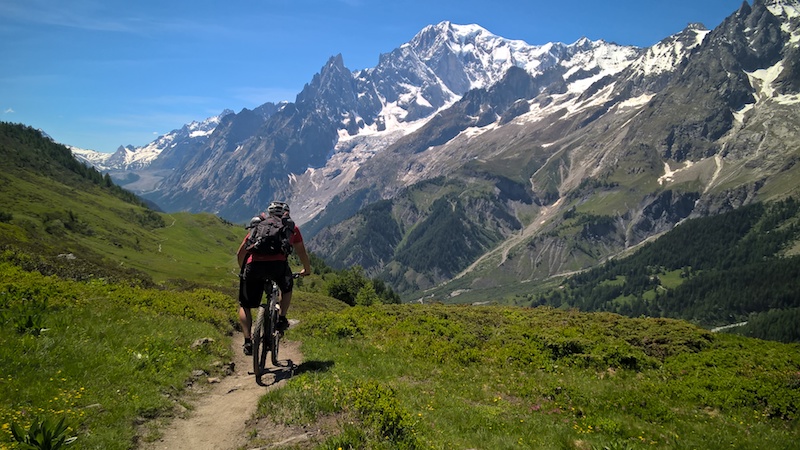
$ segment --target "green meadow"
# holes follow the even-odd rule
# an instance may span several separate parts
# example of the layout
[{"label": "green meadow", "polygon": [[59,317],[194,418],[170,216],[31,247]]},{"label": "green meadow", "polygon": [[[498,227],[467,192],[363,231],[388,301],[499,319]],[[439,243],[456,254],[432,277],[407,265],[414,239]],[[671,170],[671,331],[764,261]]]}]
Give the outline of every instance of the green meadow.
[{"label": "green meadow", "polygon": [[309,427],[330,423],[330,437],[320,442],[319,449],[362,448],[602,449],[797,448],[800,395],[800,352],[798,346],[713,333],[682,321],[649,318],[631,319],[608,313],[585,313],[547,308],[478,307],[439,305],[383,305],[310,315],[298,329],[290,331],[290,338],[302,341],[306,369],[289,382],[287,387],[261,398],[259,414],[286,426]]}]

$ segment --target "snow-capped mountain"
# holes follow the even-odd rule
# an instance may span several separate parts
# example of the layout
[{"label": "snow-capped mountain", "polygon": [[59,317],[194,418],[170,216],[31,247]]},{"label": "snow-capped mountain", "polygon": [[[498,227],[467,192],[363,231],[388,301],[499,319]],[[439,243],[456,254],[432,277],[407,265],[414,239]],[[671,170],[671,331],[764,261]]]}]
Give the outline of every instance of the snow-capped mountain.
[{"label": "snow-capped mountain", "polygon": [[[517,40],[514,47],[522,50],[522,56],[510,58],[521,63],[511,67],[524,69],[524,73],[505,71],[505,77],[489,83],[489,89],[470,92],[434,118],[407,124],[389,140],[390,134],[348,136],[342,132],[334,153],[324,168],[311,168],[293,180],[295,203],[307,199],[314,204],[302,203],[306,210],[316,214],[338,194],[362,189],[383,190],[380,197],[392,197],[397,191],[425,180],[448,174],[469,159],[492,158],[494,152],[482,146],[473,147],[474,154],[468,151],[470,141],[503,125],[530,126],[556,116],[565,119],[594,114],[598,107],[636,110],[644,106],[697,45],[708,31],[695,24],[648,49],[644,50],[582,39],[572,45],[554,44],[533,48],[522,46]],[[436,137],[432,141],[451,144],[431,146],[431,139],[417,139],[418,135],[435,134],[439,122],[445,122],[448,135]],[[552,126],[542,132],[547,146],[561,137],[562,129]],[[385,153],[371,162],[367,162],[377,153]],[[496,42],[502,47],[505,41],[498,38]],[[486,53],[492,53],[492,47],[487,46]],[[399,140],[410,133],[405,142]],[[392,151],[382,152],[389,146]]]},{"label": "snow-capped mountain", "polygon": [[[548,86],[561,100],[549,105],[550,110],[567,107],[574,111],[592,105],[579,105],[580,95],[597,82],[618,74],[632,64],[654,64],[655,57],[638,48],[582,39],[570,45],[555,43],[536,46],[495,36],[477,25],[462,26],[444,22],[424,29],[409,43],[391,53],[399,58],[382,57],[377,68],[355,73],[360,78],[390,72],[399,59],[414,60],[413,66],[420,66],[437,74],[435,81],[447,87],[441,91],[462,94],[474,89],[495,86],[512,67],[522,69],[542,85],[531,94],[538,95],[544,86]],[[366,161],[401,138],[415,131],[427,123],[434,114],[453,105],[452,98],[461,98],[456,94],[438,102],[428,101],[423,89],[414,90],[398,82],[405,91],[396,97],[405,101],[385,103],[379,115],[385,124],[381,129],[365,127],[354,134],[341,129],[335,149],[323,167],[312,168],[292,178],[293,198],[300,208],[297,220],[306,221],[314,217],[337,195],[353,187],[353,180]],[[681,42],[671,47],[666,41],[660,45],[671,50],[671,58],[660,59],[664,72],[674,67],[693,46]],[[426,164],[427,170],[406,172],[402,186],[406,186],[432,175],[434,165]],[[422,119],[409,120],[418,104],[430,105],[431,112]],[[385,94],[382,98],[396,98]],[[439,164],[443,171],[446,164]],[[432,105],[440,105],[435,111]]]},{"label": "snow-capped mountain", "polygon": [[[618,73],[639,56],[640,48],[584,39],[570,45],[555,43],[537,46],[499,37],[476,25],[459,25],[444,22],[425,28],[408,43],[380,57],[377,67],[356,71],[347,70],[340,55],[332,58],[303,90],[293,104],[285,105],[249,136],[240,135],[233,139],[220,132],[218,140],[210,140],[202,159],[195,159],[163,181],[160,189],[149,197],[166,209],[210,210],[235,220],[250,216],[254,208],[273,196],[292,198],[297,206],[295,214],[299,222],[310,220],[336,195],[342,191],[363,162],[452,105],[473,88],[493,86],[510,67],[519,67],[541,80],[560,80],[565,94],[580,91],[597,80]],[[240,121],[248,122],[246,117],[233,116],[232,127]],[[256,190],[249,187],[253,179],[262,181]]]},{"label": "snow-capped mountain", "polygon": [[[588,80],[586,72],[574,71],[588,81],[578,90],[569,86],[579,81],[562,69],[537,74],[509,68],[503,79],[486,89],[470,90],[459,100],[358,166],[338,195],[305,227],[315,233],[309,245],[312,251],[344,267],[357,264],[391,282],[399,290],[442,292],[492,288],[507,279],[531,281],[588,267],[674,227],[687,217],[721,212],[755,201],[799,193],[800,149],[800,53],[797,36],[800,6],[793,0],[756,0],[751,7],[746,3],[712,31],[695,24],[641,52],[627,63],[614,65],[614,72]],[[315,189],[326,185],[316,178]]]},{"label": "snow-capped mountain", "polygon": [[288,200],[312,250],[337,266],[360,265],[371,274],[381,274],[400,290],[489,287],[506,278],[533,280],[588,267],[665,231],[691,215],[714,214],[752,201],[796,193],[800,155],[800,49],[798,0],[756,0],[746,3],[712,31],[696,23],[650,47],[640,48],[584,39],[571,44],[553,43],[534,45],[498,37],[478,25],[457,25],[446,21],[423,29],[407,43],[382,56],[375,67],[351,72],[339,54],[329,60],[292,102],[224,116],[205,141],[177,152],[162,151],[147,169],[169,168],[141,192],[165,210],[209,211],[234,221],[244,221],[274,197]]},{"label": "snow-capped mountain", "polygon": [[66,145],[77,159],[102,171],[107,171],[106,161],[114,154],[99,152],[94,150],[84,149],[69,145]]},{"label": "snow-capped mountain", "polygon": [[200,122],[194,121],[178,129],[161,136],[147,145],[142,147],[126,146],[120,146],[115,153],[105,153],[68,146],[76,157],[102,171],[115,172],[149,168],[158,158],[164,152],[186,144],[194,145],[204,143],[223,117],[233,113],[233,111],[225,110],[219,115],[208,118]]}]

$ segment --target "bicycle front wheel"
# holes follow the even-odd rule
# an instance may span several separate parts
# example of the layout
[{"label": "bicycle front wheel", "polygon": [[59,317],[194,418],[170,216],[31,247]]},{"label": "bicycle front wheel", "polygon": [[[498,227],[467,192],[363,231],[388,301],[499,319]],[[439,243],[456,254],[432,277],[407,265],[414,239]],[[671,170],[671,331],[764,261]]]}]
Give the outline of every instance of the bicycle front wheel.
[{"label": "bicycle front wheel", "polygon": [[260,383],[262,375],[265,369],[267,353],[270,349],[267,343],[269,336],[267,311],[265,307],[261,306],[258,310],[258,314],[254,326],[252,335],[253,353],[252,351],[253,361],[253,370],[256,377],[256,381]]}]

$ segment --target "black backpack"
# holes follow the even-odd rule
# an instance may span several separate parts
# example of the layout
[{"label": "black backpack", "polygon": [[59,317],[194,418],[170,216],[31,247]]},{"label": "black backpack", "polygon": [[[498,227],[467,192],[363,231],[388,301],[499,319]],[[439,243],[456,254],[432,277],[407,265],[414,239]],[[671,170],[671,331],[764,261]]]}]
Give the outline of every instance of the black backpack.
[{"label": "black backpack", "polygon": [[252,227],[247,239],[245,246],[246,250],[250,253],[268,255],[289,255],[292,251],[292,246],[290,240],[295,228],[293,220],[286,214],[282,217],[273,216],[268,214]]}]

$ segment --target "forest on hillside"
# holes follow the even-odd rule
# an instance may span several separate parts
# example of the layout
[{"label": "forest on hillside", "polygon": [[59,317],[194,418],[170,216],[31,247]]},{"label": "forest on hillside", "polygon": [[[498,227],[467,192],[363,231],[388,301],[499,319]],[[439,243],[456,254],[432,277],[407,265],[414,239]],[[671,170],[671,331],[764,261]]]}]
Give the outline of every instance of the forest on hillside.
[{"label": "forest on hillside", "polygon": [[26,170],[61,180],[68,184],[78,184],[87,182],[106,189],[113,195],[126,202],[145,207],[151,207],[146,202],[133,193],[114,184],[109,174],[102,174],[98,170],[75,159],[71,151],[65,146],[45,137],[40,131],[28,126],[0,121],[0,167],[12,171],[21,171]]},{"label": "forest on hillside", "polygon": [[601,266],[569,278],[558,289],[530,298],[530,305],[570,306],[586,311],[609,311],[633,317],[646,316],[684,319],[708,327],[748,322],[735,330],[742,334],[787,342],[798,342],[797,318],[800,305],[800,256],[788,256],[800,230],[797,225],[800,203],[795,199],[789,198],[778,202],[752,204],[721,215],[686,221],[654,242],[647,244],[631,256],[611,261]]}]

